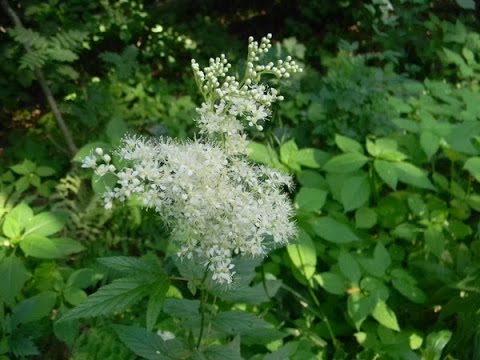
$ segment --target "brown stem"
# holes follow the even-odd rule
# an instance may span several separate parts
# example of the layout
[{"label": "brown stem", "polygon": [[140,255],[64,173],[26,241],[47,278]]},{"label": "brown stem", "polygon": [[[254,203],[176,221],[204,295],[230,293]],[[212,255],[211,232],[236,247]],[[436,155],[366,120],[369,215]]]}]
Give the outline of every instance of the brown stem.
[{"label": "brown stem", "polygon": [[[73,140],[73,138],[61,113],[50,89],[45,78],[43,71],[39,68],[35,68],[34,73],[41,86],[43,92],[51,109],[54,116],[59,127],[62,132],[68,147],[70,155],[72,156],[76,154],[78,150]],[[7,0],[1,0],[1,6],[9,16],[16,27],[20,28],[24,28],[22,23],[15,11],[11,8]],[[32,53],[30,46],[23,44],[24,48],[27,53]]]}]

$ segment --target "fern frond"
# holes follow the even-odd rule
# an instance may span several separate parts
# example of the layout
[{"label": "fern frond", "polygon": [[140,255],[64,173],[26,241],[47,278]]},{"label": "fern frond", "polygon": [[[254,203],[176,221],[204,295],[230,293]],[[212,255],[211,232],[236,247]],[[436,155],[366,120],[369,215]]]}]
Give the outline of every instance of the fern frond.
[{"label": "fern frond", "polygon": [[49,44],[49,40],[37,32],[33,31],[34,30],[18,27],[10,29],[9,28],[9,32],[14,39],[16,41],[22,44],[38,50],[48,48]]},{"label": "fern frond", "polygon": [[25,54],[21,57],[20,62],[20,69],[27,69],[34,70],[35,68],[39,68],[43,66],[47,60],[47,56],[41,51],[36,50],[32,49],[32,51]]}]

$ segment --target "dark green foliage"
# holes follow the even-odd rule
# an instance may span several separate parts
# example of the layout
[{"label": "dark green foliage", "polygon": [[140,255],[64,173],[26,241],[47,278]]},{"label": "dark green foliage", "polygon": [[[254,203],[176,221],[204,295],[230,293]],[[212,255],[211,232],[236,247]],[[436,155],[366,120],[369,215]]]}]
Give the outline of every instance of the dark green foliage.
[{"label": "dark green foliage", "polygon": [[[26,29],[14,28],[4,15],[0,41],[0,360],[32,358],[59,359],[276,359],[475,359],[480,357],[480,245],[478,224],[480,208],[480,74],[478,12],[474,0],[424,0],[347,2],[317,1],[198,2],[86,1],[10,1]],[[251,133],[258,140],[250,144],[252,160],[292,174],[298,183],[292,194],[300,236],[285,248],[274,250],[267,259],[235,259],[236,281],[229,289],[205,279],[205,264],[176,257],[176,245],[169,242],[167,229],[154,212],[145,212],[135,200],[107,212],[97,195],[113,184],[79,167],[81,160],[99,146],[109,151],[118,145],[125,133],[186,138],[193,134],[195,111],[200,102],[189,67],[192,56],[202,64],[223,51],[231,61],[243,58],[242,47],[248,35],[261,36],[270,31],[279,40],[268,55],[269,62],[288,54],[304,64],[305,71],[281,90],[285,98],[262,133]],[[35,69],[40,67],[80,150],[72,160],[66,157],[64,139],[35,79]]]}]

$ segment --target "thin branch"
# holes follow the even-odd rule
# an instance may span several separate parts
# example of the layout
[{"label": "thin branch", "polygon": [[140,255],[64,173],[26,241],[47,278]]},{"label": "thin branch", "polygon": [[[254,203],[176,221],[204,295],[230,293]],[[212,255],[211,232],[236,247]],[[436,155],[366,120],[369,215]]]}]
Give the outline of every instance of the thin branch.
[{"label": "thin branch", "polygon": [[[70,155],[72,156],[76,154],[78,150],[73,140],[73,138],[61,113],[50,89],[45,78],[43,71],[39,68],[35,68],[34,73],[41,86],[43,92],[45,96],[60,129],[63,134],[69,150]],[[14,25],[19,28],[24,28],[22,23],[15,11],[11,8],[7,0],[1,0],[1,5],[2,7],[11,19]],[[30,46],[23,44],[24,48],[27,53],[32,53]]]}]

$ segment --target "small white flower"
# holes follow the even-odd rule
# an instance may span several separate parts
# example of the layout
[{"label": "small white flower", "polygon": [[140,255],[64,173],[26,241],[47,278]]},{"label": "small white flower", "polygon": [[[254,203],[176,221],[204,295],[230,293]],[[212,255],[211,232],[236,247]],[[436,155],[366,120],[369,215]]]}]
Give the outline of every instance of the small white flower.
[{"label": "small white flower", "polygon": [[95,168],[97,163],[97,159],[95,156],[91,155],[92,156],[87,156],[85,157],[81,166],[83,168]]}]

